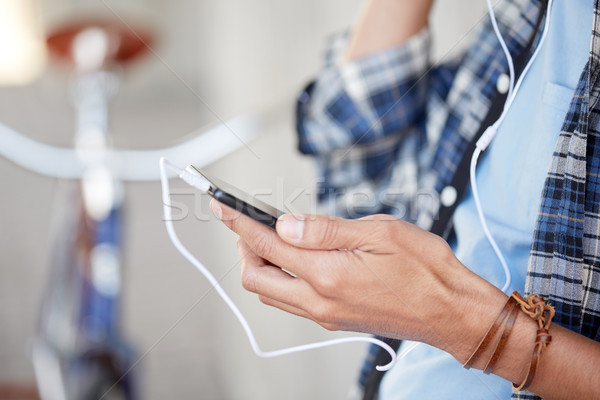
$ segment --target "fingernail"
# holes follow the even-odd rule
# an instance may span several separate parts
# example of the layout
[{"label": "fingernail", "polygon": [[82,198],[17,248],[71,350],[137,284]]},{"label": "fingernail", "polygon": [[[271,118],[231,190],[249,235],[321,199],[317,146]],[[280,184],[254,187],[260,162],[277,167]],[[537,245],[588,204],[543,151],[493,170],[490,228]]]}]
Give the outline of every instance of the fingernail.
[{"label": "fingernail", "polygon": [[281,235],[293,240],[298,240],[302,239],[304,227],[304,218],[301,216],[297,216],[290,214],[286,214],[279,219],[277,223],[277,230]]},{"label": "fingernail", "polygon": [[217,218],[221,220],[222,218],[222,210],[220,206],[217,201],[213,200],[212,199],[209,205],[212,211]]}]

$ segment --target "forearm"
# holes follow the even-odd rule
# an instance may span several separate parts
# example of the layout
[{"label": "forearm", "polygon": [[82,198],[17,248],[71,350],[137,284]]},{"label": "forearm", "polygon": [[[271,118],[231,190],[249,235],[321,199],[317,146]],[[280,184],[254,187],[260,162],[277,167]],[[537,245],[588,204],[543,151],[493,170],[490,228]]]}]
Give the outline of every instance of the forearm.
[{"label": "forearm", "polygon": [[403,44],[406,40],[426,26],[433,0],[368,0],[355,28],[344,57],[343,61],[351,61],[372,53]]},{"label": "forearm", "polygon": [[[600,399],[600,343],[594,341],[560,326],[555,325],[549,330],[553,340],[542,353],[534,379],[529,390],[546,399]],[[517,323],[505,350],[505,354],[499,359],[496,374],[504,377],[512,382],[519,384],[527,375],[532,356],[537,327],[536,323],[524,314],[520,314]]]}]

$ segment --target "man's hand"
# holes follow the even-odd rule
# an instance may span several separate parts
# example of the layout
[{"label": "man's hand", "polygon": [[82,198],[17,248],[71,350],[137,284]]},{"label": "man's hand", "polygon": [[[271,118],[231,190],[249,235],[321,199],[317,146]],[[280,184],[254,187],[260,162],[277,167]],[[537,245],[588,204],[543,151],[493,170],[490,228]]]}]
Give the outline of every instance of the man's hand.
[{"label": "man's hand", "polygon": [[376,215],[357,220],[348,220],[324,216],[284,214],[277,222],[277,233],[213,200],[211,207],[217,216],[231,229],[240,235],[238,246],[242,269],[242,285],[248,290],[258,294],[262,302],[314,321],[330,330],[347,330],[365,332],[391,337],[423,341],[450,352],[459,359],[465,359],[496,315],[474,321],[461,316],[472,313],[489,314],[489,307],[501,309],[506,298],[504,294],[463,266],[455,257],[446,242],[440,238],[417,227],[386,215]]},{"label": "man's hand", "polygon": [[[328,329],[357,331],[425,342],[450,353],[461,363],[466,361],[502,308],[507,298],[501,291],[463,266],[454,256],[449,247],[442,239],[415,226],[385,215],[370,216],[359,220],[347,220],[325,216],[285,215],[279,218],[275,231],[213,200],[210,205],[214,213],[231,229],[240,235],[238,246],[242,269],[242,280],[244,288],[258,294],[262,302],[314,321]],[[555,324],[551,326],[552,343],[544,352],[530,390],[544,398],[598,399],[600,395],[600,343]],[[521,382],[529,369],[537,327],[537,323],[521,312],[493,373],[513,382]],[[487,358],[483,357],[472,366],[483,370]]]}]

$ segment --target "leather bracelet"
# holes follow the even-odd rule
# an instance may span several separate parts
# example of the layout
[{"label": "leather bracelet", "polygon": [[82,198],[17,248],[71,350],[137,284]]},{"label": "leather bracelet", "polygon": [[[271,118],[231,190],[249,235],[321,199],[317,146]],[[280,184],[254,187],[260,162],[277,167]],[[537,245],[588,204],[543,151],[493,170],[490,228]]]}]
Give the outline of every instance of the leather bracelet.
[{"label": "leather bracelet", "polygon": [[551,343],[551,336],[549,332],[550,325],[555,313],[554,308],[548,304],[537,294],[532,294],[528,296],[526,300],[515,290],[508,299],[505,305],[496,319],[491,325],[482,339],[474,351],[468,359],[463,365],[467,370],[471,367],[473,362],[479,358],[487,349],[502,328],[501,334],[492,355],[484,367],[484,373],[488,374],[492,372],[495,364],[499,358],[511,332],[517,317],[519,309],[522,311],[538,323],[538,328],[531,362],[527,374],[520,384],[513,383],[513,389],[517,391],[524,390],[533,382],[541,356],[542,351]]},{"label": "leather bracelet", "polygon": [[492,355],[484,369],[484,374],[489,374],[492,372],[496,362],[497,362],[511,332],[519,312],[519,308],[515,301],[513,306],[508,317],[506,318],[506,322],[503,329],[502,334]]},{"label": "leather bracelet", "polygon": [[499,329],[503,324],[505,320],[508,316],[510,312],[515,306],[517,302],[515,298],[509,297],[503,308],[496,319],[488,329],[486,333],[474,351],[468,359],[463,365],[464,368],[469,369],[471,368],[473,362],[481,356],[485,351],[492,341],[495,336],[496,336]]},{"label": "leather bracelet", "polygon": [[555,313],[554,308],[548,304],[537,294],[532,294],[528,296],[526,301],[518,292],[514,291],[511,295],[519,304],[522,311],[538,323],[535,345],[532,358],[527,375],[520,384],[513,383],[513,389],[517,391],[524,390],[532,383],[541,357],[542,352],[551,341],[551,336],[549,332],[550,325]]}]

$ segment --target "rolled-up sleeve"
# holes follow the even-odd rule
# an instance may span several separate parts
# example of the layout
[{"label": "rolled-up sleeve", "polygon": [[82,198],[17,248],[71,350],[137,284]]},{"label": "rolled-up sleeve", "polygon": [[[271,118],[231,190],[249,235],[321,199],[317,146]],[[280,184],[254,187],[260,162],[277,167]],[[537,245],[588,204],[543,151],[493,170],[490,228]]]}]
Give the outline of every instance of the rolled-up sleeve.
[{"label": "rolled-up sleeve", "polygon": [[326,63],[318,78],[301,93],[298,103],[297,127],[299,138],[299,150],[306,154],[321,154],[358,145],[367,144],[388,135],[402,135],[404,129],[413,125],[423,118],[426,100],[426,82],[424,82],[429,63],[430,36],[428,30],[424,29],[401,46],[373,54],[339,66],[338,61],[344,47],[344,37],[335,37],[326,53]]},{"label": "rolled-up sleeve", "polygon": [[299,151],[314,156],[318,169],[318,200],[320,212],[354,218],[373,213],[384,212],[400,216],[406,212],[408,206],[401,204],[404,200],[389,202],[389,189],[392,185],[406,200],[417,188],[418,152],[426,139],[424,134],[429,82],[429,56],[430,38],[428,30],[424,29],[401,46],[376,53],[348,63],[339,64],[338,61],[346,46],[343,36],[335,38],[326,53],[325,66],[317,78],[300,94],[297,105],[297,126]]}]

